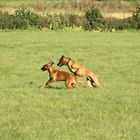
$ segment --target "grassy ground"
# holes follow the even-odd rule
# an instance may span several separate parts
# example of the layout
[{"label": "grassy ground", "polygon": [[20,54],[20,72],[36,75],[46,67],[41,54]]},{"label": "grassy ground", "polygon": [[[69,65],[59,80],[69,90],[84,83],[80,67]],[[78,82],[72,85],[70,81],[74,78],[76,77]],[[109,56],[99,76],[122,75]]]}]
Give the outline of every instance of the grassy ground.
[{"label": "grassy ground", "polygon": [[[140,135],[139,131],[140,129],[140,85],[139,87],[140,81],[140,45],[140,32],[101,33],[85,32],[64,32],[18,31],[1,31],[0,34],[0,96],[0,139],[3,140],[60,140],[140,140]],[[52,84],[52,88],[40,88],[37,86],[45,84],[48,78],[48,72],[43,73],[40,69],[42,65],[50,60],[54,60],[56,68],[61,69],[56,66],[59,58],[62,54],[67,55],[100,75],[99,79],[103,86],[103,88],[99,89],[86,87],[83,83],[79,88],[67,90],[65,87],[63,82],[59,82]],[[69,70],[65,67],[60,68],[67,71]],[[83,81],[85,79],[81,78],[79,79]]]}]

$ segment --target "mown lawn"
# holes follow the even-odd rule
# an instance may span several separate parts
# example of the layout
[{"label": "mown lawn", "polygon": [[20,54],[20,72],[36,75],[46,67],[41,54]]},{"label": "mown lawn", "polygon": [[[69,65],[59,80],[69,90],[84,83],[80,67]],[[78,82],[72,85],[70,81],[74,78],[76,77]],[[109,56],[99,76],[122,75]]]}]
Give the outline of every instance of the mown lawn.
[{"label": "mown lawn", "polygon": [[[55,32],[35,31],[1,31],[0,34],[0,140],[81,140],[140,140],[140,32],[129,32],[107,33],[81,32],[65,32],[59,31]],[[48,78],[48,73],[40,70],[41,66],[51,60],[55,60],[55,68],[69,71],[66,67],[58,68],[56,64],[63,53],[100,75],[99,79],[103,87],[100,89],[86,87],[83,82],[83,84],[78,88],[67,90],[63,82],[59,82],[52,84],[52,88],[42,88]],[[84,82],[84,78],[79,79]]]}]

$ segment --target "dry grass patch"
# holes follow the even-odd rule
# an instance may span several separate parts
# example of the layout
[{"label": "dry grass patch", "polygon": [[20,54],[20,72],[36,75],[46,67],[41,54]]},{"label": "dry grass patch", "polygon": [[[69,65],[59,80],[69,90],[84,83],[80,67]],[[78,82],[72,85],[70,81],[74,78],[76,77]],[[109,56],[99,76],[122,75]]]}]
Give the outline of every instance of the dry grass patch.
[{"label": "dry grass patch", "polygon": [[130,17],[132,17],[132,13],[102,13],[103,17],[106,18],[110,18],[123,19]]},{"label": "dry grass patch", "polygon": [[87,8],[91,7],[91,5],[92,5],[99,9],[103,15],[104,17],[108,18],[112,17],[116,18],[121,19],[125,18],[130,17],[132,12],[140,2],[140,1],[136,0],[131,2],[123,2],[120,0],[111,1],[103,2],[99,2],[91,0],[83,0],[77,1],[79,0],[67,1],[60,1],[62,2],[54,1],[47,1],[41,0],[43,1],[34,1],[36,2],[30,1],[23,1],[19,3],[14,1],[13,3],[7,2],[0,2],[0,10],[3,11],[8,11],[12,15],[18,6],[23,4],[30,8],[34,9],[34,11],[43,16],[45,16],[47,12],[47,14],[70,14],[79,15],[83,15],[83,14]]}]

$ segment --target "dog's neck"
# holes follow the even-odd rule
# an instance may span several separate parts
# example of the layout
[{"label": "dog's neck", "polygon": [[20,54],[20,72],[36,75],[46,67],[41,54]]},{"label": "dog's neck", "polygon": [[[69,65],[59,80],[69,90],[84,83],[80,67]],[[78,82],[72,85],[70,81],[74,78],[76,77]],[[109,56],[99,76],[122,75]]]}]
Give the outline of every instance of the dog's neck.
[{"label": "dog's neck", "polygon": [[68,65],[71,60],[72,62],[71,58],[68,58],[68,60],[66,64]]},{"label": "dog's neck", "polygon": [[48,72],[51,73],[55,70],[53,66],[50,66]]},{"label": "dog's neck", "polygon": [[67,65],[69,69],[73,74],[72,66],[74,62],[74,61],[69,58],[69,59],[66,65]]}]

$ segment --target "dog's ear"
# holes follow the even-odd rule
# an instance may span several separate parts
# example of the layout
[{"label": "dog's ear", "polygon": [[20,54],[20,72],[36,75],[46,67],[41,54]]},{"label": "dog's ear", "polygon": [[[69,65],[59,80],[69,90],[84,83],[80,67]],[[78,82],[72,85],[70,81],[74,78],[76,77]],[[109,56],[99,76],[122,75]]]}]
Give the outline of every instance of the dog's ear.
[{"label": "dog's ear", "polygon": [[63,54],[61,58],[65,57],[64,56]]},{"label": "dog's ear", "polygon": [[51,61],[47,64],[52,65],[54,64],[54,61]]}]

